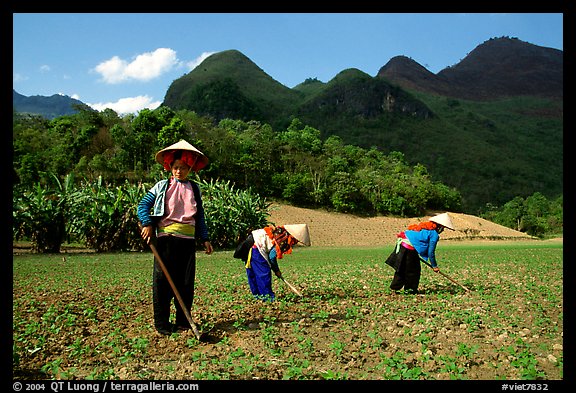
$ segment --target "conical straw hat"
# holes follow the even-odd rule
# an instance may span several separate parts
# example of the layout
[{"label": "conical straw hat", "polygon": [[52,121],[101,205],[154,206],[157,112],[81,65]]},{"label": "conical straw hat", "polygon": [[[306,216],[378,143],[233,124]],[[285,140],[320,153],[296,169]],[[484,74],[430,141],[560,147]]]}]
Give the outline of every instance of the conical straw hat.
[{"label": "conical straw hat", "polygon": [[208,164],[208,159],[202,152],[192,145],[185,140],[181,139],[180,141],[165,148],[156,153],[155,157],[156,161],[163,165],[164,163],[163,159],[164,153],[173,150],[188,150],[194,153],[199,157],[194,168],[191,168],[195,171],[198,171],[203,168]]},{"label": "conical straw hat", "polygon": [[454,230],[454,226],[448,214],[449,213],[443,213],[441,214],[440,214],[430,218],[429,220],[436,223],[448,228],[452,230]]},{"label": "conical straw hat", "polygon": [[307,224],[291,224],[283,226],[290,234],[300,242],[307,246],[311,245],[310,241],[309,230]]}]

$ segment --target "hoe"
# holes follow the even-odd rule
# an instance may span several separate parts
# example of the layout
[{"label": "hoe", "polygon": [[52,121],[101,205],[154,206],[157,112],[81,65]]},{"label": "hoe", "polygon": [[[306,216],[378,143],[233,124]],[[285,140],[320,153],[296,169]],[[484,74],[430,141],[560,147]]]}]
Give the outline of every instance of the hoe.
[{"label": "hoe", "polygon": [[184,302],[172,279],[155,246],[150,241],[149,245],[159,265],[171,287],[178,301],[180,306],[184,313],[197,339],[201,342],[201,335],[195,323],[194,323],[189,311],[186,307]]},{"label": "hoe", "polygon": [[[440,274],[452,282],[458,285],[463,288],[466,292],[467,292],[471,291],[466,287],[448,276],[441,271],[439,271]],[[421,258],[420,258],[422,262],[429,266],[431,268],[433,267],[426,261]]]}]

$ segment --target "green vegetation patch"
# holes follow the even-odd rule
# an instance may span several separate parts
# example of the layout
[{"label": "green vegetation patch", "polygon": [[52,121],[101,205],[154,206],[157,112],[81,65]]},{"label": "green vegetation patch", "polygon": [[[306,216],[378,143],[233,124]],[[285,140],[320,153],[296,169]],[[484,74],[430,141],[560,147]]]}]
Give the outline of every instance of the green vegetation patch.
[{"label": "green vegetation patch", "polygon": [[162,337],[154,331],[151,298],[152,256],[149,252],[38,254],[13,256],[13,373],[17,379],[295,379],[318,380],[328,379],[505,380],[563,380],[563,246],[555,243],[485,245],[441,244],[436,252],[442,272],[469,288],[470,293],[423,265],[419,295],[397,294],[388,289],[394,271],[384,263],[392,248],[298,248],[280,262],[284,276],[305,294],[297,297],[282,281],[274,280],[277,302],[261,303],[251,297],[242,263],[232,257],[232,252],[198,253],[195,298],[191,314],[206,339],[198,341],[191,331]]}]

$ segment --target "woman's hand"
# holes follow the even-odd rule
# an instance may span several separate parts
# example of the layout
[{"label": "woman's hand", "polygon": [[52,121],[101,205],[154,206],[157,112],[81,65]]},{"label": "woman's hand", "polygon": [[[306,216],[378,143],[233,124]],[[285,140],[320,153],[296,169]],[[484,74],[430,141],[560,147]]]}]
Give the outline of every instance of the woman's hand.
[{"label": "woman's hand", "polygon": [[207,254],[211,254],[213,251],[213,247],[209,241],[205,241],[204,243],[205,249],[205,253]]},{"label": "woman's hand", "polygon": [[149,226],[141,227],[141,236],[149,245],[153,234],[153,228],[151,225],[147,225]]}]

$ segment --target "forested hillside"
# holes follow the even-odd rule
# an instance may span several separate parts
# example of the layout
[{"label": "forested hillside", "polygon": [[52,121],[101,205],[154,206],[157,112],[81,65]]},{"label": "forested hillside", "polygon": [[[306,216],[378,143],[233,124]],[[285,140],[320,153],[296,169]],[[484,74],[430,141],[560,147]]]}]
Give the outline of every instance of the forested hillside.
[{"label": "forested hillside", "polygon": [[275,131],[285,129],[295,117],[319,131],[322,141],[337,135],[344,143],[367,149],[375,149],[385,154],[400,151],[410,165],[423,164],[433,179],[461,191],[463,207],[467,212],[476,213],[489,203],[500,205],[517,196],[525,197],[537,191],[551,198],[563,194],[563,130],[562,51],[539,47],[516,39],[504,37],[488,40],[473,51],[458,64],[434,75],[408,58],[394,58],[373,77],[356,69],[344,70],[326,84],[311,77],[292,89],[281,85],[241,53],[234,50],[221,52],[208,58],[194,70],[174,82],[168,90],[163,104],[176,110],[187,109],[217,121],[225,118],[260,121],[271,125]]},{"label": "forested hillside", "polygon": [[[267,176],[260,176],[251,165],[272,149],[276,149],[275,162],[283,162],[285,153],[297,150],[283,135],[289,130],[295,141],[307,140],[311,129],[321,150],[305,150],[314,157],[328,154],[335,141],[347,151],[355,150],[381,157],[399,157],[406,166],[424,169],[429,180],[460,193],[460,208],[467,213],[477,214],[488,206],[500,206],[516,197],[527,197],[538,191],[548,198],[555,198],[563,194],[563,51],[539,47],[514,38],[502,37],[484,42],[457,64],[434,75],[406,56],[392,58],[374,77],[355,69],[344,70],[326,84],[311,77],[292,89],[283,86],[237,50],[224,51],[210,56],[194,70],[173,82],[167,91],[162,110],[156,112],[148,111],[120,118],[111,110],[95,113],[86,107],[78,116],[59,119],[53,114],[42,118],[55,120],[52,124],[40,119],[17,120],[14,132],[15,172],[26,178],[33,168],[43,169],[29,153],[21,150],[21,143],[44,156],[56,157],[58,174],[72,167],[83,168],[90,163],[88,169],[97,173],[102,167],[113,178],[127,168],[121,161],[130,158],[129,177],[147,170],[150,163],[142,158],[151,152],[164,137],[165,128],[180,130],[185,127],[190,135],[202,134],[206,139],[197,142],[215,149],[211,170],[213,175],[229,164],[242,175],[241,184],[268,184],[266,191],[278,190]],[[316,179],[297,192],[298,182],[293,178],[288,194],[308,193],[310,187],[316,194],[301,198],[303,204],[324,203]],[[221,155],[223,151],[246,153],[240,163]],[[230,133],[222,133],[222,124],[235,124],[233,136],[229,142]],[[317,176],[312,169],[300,174],[304,183]],[[143,128],[156,127],[146,138],[138,133]],[[219,138],[218,144],[230,144],[221,150],[209,140],[214,137]],[[63,146],[56,148],[52,138],[63,138]],[[22,121],[36,125],[22,131]],[[265,140],[245,142],[247,135]],[[23,98],[14,92],[14,105]],[[324,157],[334,164],[340,157]],[[149,124],[151,113],[160,118]],[[74,155],[63,159],[61,150]],[[43,113],[38,109],[17,112]],[[166,113],[179,114],[167,116],[173,124],[166,123]]]},{"label": "forested hillside", "polygon": [[334,136],[322,141],[320,131],[296,119],[285,129],[277,131],[267,124],[258,122],[224,119],[214,126],[211,120],[186,110],[175,112],[165,106],[152,111],[143,109],[138,116],[120,118],[111,109],[101,112],[83,111],[76,115],[64,116],[50,121],[37,117],[14,115],[14,153],[13,162],[18,184],[24,187],[32,187],[36,182],[49,183],[52,175],[62,180],[71,173],[78,179],[95,180],[100,177],[110,184],[121,184],[125,181],[136,182],[151,182],[168,175],[153,158],[157,151],[181,139],[191,142],[209,157],[210,163],[200,174],[202,178],[226,181],[241,189],[250,189],[266,198],[285,200],[300,206],[323,207],[338,211],[364,215],[387,214],[412,216],[422,214],[428,209],[461,210],[461,195],[457,190],[432,179],[424,165],[409,165],[403,154],[396,152],[387,155],[375,149],[368,149],[346,144],[338,137]]}]

